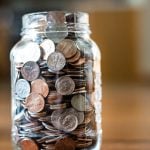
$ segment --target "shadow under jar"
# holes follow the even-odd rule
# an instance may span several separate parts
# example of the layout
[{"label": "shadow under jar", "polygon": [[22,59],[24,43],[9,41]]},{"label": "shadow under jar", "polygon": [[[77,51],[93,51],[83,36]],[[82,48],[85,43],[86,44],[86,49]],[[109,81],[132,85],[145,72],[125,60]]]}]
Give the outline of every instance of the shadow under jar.
[{"label": "shadow under jar", "polygon": [[100,59],[100,52],[97,46],[90,38],[89,19],[88,14],[80,12],[73,12],[52,11],[48,12],[40,12],[23,15],[23,26],[21,34],[22,38],[12,49],[10,55],[11,62],[12,108],[12,138],[14,150],[99,150],[101,143],[101,82]]}]

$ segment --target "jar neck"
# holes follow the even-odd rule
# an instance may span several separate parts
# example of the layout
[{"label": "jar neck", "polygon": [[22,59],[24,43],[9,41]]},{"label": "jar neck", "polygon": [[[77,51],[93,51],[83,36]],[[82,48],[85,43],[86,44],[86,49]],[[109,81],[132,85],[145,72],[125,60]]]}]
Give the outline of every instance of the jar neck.
[{"label": "jar neck", "polygon": [[71,12],[55,11],[52,11],[48,12],[42,12],[27,14],[23,16],[23,25],[21,35],[22,36],[26,35],[33,36],[38,34],[39,35],[43,35],[53,33],[68,33],[68,35],[74,34],[78,37],[89,37],[89,36],[91,33],[89,25],[89,18],[88,14],[81,12]]}]

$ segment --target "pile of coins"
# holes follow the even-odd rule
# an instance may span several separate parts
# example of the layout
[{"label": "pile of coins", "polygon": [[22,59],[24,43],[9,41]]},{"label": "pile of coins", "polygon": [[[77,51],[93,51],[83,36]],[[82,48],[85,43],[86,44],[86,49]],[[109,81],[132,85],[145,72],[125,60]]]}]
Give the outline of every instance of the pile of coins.
[{"label": "pile of coins", "polygon": [[93,58],[91,53],[86,52],[86,45],[83,44],[87,42],[85,39],[73,39],[68,37],[57,43],[48,38],[43,38],[40,43],[28,39],[24,39],[15,47],[21,49],[26,49],[30,48],[34,49],[35,53],[28,57],[24,56],[21,62],[21,57],[16,58],[17,63],[15,65],[16,76],[15,85],[15,100],[16,106],[14,118],[13,138],[15,143],[23,150],[32,150],[30,149],[39,150],[70,150],[91,149],[95,146],[96,140],[96,134],[95,111],[94,105],[92,102],[92,95],[94,91]]}]

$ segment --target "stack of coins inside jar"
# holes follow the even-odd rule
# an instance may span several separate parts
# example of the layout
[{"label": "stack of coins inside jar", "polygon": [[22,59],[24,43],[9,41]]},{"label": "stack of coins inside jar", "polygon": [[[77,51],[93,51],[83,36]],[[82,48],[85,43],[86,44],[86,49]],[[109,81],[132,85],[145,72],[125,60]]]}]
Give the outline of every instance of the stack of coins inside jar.
[{"label": "stack of coins inside jar", "polygon": [[[93,59],[91,42],[87,38],[78,37],[75,33],[68,30],[65,34],[61,32],[59,33],[56,32],[54,37],[54,33],[46,33],[44,28],[40,30],[44,30],[33,39],[28,38],[24,38],[13,48],[18,49],[25,49],[26,51],[30,51],[29,54],[22,57],[18,56],[18,61],[15,65],[15,90],[14,88],[15,102],[13,136],[14,141],[18,147],[24,150],[32,150],[30,149],[39,150],[69,150],[92,149],[96,142],[96,133],[95,110],[92,96],[94,92],[94,76],[93,65],[94,61]],[[73,22],[75,18],[72,14],[68,14],[65,19],[69,22]]]}]

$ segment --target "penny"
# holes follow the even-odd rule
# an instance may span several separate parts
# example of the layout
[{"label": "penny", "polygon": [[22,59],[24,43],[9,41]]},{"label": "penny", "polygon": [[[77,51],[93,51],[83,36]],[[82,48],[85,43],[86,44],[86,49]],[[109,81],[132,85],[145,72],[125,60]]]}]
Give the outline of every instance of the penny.
[{"label": "penny", "polygon": [[83,95],[79,94],[78,95],[74,95],[71,100],[71,103],[74,108],[79,111],[86,111],[86,99]]},{"label": "penny", "polygon": [[72,79],[72,78],[65,76],[63,76],[59,78],[56,80],[55,86],[58,93],[62,95],[69,95],[73,92],[75,88],[75,84],[73,80]]},{"label": "penny", "polygon": [[57,50],[63,53],[65,57],[65,58],[69,58],[73,57],[76,53],[77,52],[77,48],[76,44],[73,40],[67,39],[62,40],[59,44],[58,42],[58,45],[56,46],[56,50]]},{"label": "penny", "polygon": [[19,96],[21,98],[26,98],[30,93],[30,84],[28,83],[29,82],[24,79],[19,79],[16,84],[16,88],[15,86],[16,89],[15,89],[17,96]]},{"label": "penny", "polygon": [[80,57],[81,55],[80,51],[78,50],[76,54],[72,57],[68,59],[67,58],[67,62],[72,63],[76,62]]},{"label": "penny", "polygon": [[76,148],[76,144],[74,140],[71,138],[68,137],[61,139],[56,142],[55,146],[55,150],[75,150]]},{"label": "penny", "polygon": [[21,69],[21,73],[24,79],[29,80],[27,81],[32,81],[38,78],[40,73],[40,69],[37,63],[32,61],[28,61],[28,62],[24,64],[24,65]]},{"label": "penny", "polygon": [[19,145],[21,149],[22,150],[39,150],[38,145],[34,142],[36,141],[32,141],[34,140],[27,138],[22,139],[20,142],[19,140]]},{"label": "penny", "polygon": [[47,62],[47,64],[50,70],[56,72],[63,69],[66,63],[66,62],[65,58],[63,54],[59,52],[55,52],[51,53],[48,57]]},{"label": "penny", "polygon": [[48,105],[49,104],[57,104],[61,102],[62,100],[62,95],[58,94],[56,91],[51,91],[47,98]]},{"label": "penny", "polygon": [[84,59],[86,58],[80,58],[77,62],[71,63],[70,64],[74,66],[79,66],[84,64],[86,60]]},{"label": "penny", "polygon": [[29,112],[37,113],[43,110],[44,108],[45,103],[44,99],[40,94],[36,93],[32,93],[26,98],[25,103],[25,105],[27,108]]},{"label": "penny", "polygon": [[66,132],[70,132],[75,130],[77,128],[78,124],[78,119],[75,115],[71,114],[68,114],[64,113],[59,117],[58,121],[59,119],[60,125],[60,129]]},{"label": "penny", "polygon": [[63,104],[57,104],[53,105],[55,104],[51,105],[50,104],[50,109],[53,109],[51,110],[56,109],[63,109],[67,107],[66,103],[61,103]]},{"label": "penny", "polygon": [[47,96],[49,92],[49,88],[47,83],[41,79],[37,79],[31,82],[31,92],[40,94],[44,97],[48,97]]},{"label": "penny", "polygon": [[45,39],[40,45],[41,48],[42,46],[43,57],[42,55],[43,59],[43,60],[47,60],[48,56],[55,51],[55,45],[53,41],[49,39]]}]

